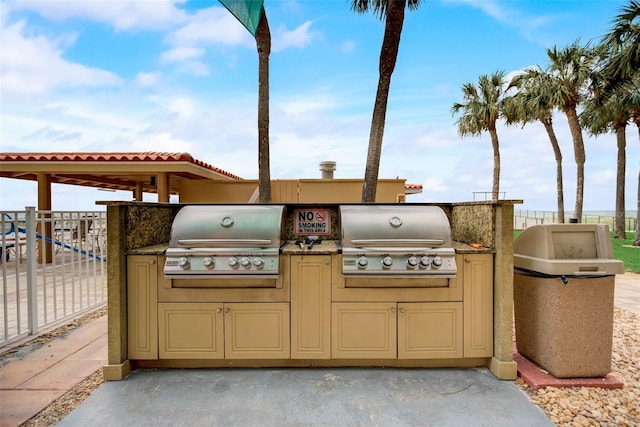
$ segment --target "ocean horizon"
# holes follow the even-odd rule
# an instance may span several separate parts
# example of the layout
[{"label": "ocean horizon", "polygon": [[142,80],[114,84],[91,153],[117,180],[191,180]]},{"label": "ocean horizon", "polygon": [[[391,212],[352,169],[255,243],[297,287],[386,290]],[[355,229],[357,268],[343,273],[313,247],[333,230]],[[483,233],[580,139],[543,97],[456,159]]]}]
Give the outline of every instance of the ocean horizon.
[{"label": "ocean horizon", "polygon": [[[602,216],[615,217],[615,210],[583,210],[583,215],[596,216]],[[545,210],[545,209],[518,208],[517,208],[515,210],[516,213],[525,211],[534,212],[540,212],[557,213],[557,210],[549,209]],[[625,217],[633,218],[637,217],[637,210],[625,210]],[[568,216],[573,215],[574,211],[565,210],[565,217],[570,217]]]}]

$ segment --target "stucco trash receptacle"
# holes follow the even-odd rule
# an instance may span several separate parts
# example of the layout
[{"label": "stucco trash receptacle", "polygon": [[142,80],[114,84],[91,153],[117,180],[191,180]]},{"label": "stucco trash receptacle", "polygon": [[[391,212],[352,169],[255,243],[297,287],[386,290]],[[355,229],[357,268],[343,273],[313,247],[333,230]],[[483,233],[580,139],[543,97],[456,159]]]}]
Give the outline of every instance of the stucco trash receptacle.
[{"label": "stucco trash receptacle", "polygon": [[604,377],[611,371],[615,274],[624,272],[622,261],[614,260],[608,226],[599,224],[547,224],[527,228],[514,240],[514,300],[516,344],[519,353],[535,362],[557,378],[594,377]]}]

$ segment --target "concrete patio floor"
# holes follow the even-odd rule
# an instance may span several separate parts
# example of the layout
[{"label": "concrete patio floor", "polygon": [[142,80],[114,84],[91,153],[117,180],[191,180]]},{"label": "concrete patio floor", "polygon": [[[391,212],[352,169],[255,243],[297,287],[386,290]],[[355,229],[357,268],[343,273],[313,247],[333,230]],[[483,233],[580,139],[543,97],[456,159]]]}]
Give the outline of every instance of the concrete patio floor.
[{"label": "concrete patio floor", "polygon": [[[498,380],[485,369],[402,369],[337,368],[333,369],[250,369],[136,370],[124,380],[104,383],[62,421],[61,426],[90,425],[237,425],[241,426],[346,425],[436,425],[440,426],[455,425],[485,426],[504,425],[542,426],[551,424],[545,415],[531,403],[514,382]],[[0,367],[0,427],[17,426],[33,417],[52,402],[107,362],[107,316],[102,316],[44,345],[38,349]],[[627,273],[616,277],[615,305],[640,314],[640,274]]]}]

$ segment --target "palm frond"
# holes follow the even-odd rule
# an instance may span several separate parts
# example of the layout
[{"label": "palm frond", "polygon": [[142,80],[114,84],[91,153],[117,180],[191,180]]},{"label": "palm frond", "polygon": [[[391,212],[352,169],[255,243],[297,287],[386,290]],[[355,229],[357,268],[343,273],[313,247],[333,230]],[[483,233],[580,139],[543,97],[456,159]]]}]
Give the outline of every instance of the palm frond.
[{"label": "palm frond", "polygon": [[[351,7],[352,10],[358,13],[367,13],[371,10],[379,19],[383,19],[386,17],[389,1],[399,1],[397,0],[352,0]],[[418,9],[422,0],[405,0],[407,8],[412,11]]]}]

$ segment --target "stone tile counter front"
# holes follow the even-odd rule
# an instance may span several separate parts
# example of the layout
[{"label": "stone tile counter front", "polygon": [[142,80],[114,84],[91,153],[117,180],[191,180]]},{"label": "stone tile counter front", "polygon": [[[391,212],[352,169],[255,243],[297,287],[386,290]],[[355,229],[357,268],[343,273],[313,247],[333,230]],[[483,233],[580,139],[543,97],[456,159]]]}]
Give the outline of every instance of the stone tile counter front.
[{"label": "stone tile counter front", "polygon": [[[339,205],[286,205],[281,240],[278,277],[270,279],[219,277],[168,279],[163,270],[173,219],[183,205],[134,202],[106,202],[108,219],[109,343],[108,363],[104,368],[105,380],[120,380],[135,368],[306,366],[487,367],[500,379],[516,379],[516,367],[511,354],[513,271],[513,205],[519,201],[425,204],[442,208],[450,222],[457,271],[455,276],[426,278],[347,277],[343,273]],[[312,216],[318,214],[322,223],[298,223]],[[308,237],[318,230],[318,240],[309,247]]]}]

